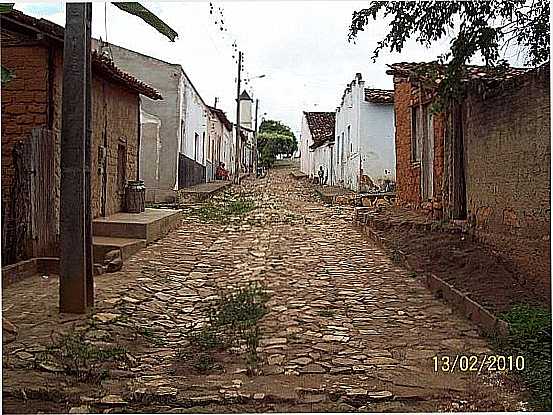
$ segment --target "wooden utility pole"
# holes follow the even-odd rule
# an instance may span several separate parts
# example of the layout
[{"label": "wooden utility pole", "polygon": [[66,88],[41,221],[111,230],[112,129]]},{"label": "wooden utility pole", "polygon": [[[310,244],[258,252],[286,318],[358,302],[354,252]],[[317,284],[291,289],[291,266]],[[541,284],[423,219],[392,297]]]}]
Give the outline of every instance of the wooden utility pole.
[{"label": "wooden utility pole", "polygon": [[240,99],[241,77],[242,53],[240,50],[238,57],[238,62],[237,85],[237,92],[236,101],[237,105],[236,110],[236,147],[235,168],[235,172],[234,183],[238,185],[240,178],[240,159],[241,151],[240,153],[241,142],[240,131],[241,133],[240,124]]},{"label": "wooden utility pole", "polygon": [[258,165],[258,151],[257,146],[258,124],[258,113],[259,99],[256,99],[255,112],[255,117],[254,138],[254,172],[255,176],[253,177],[257,177]]},{"label": "wooden utility pole", "polygon": [[91,94],[90,90],[91,78],[91,18],[92,10],[91,3],[66,3],[66,24],[64,45],[61,148],[60,232],[60,273],[59,304],[60,312],[73,313],[85,313],[93,304],[92,255],[90,173],[91,151]]}]

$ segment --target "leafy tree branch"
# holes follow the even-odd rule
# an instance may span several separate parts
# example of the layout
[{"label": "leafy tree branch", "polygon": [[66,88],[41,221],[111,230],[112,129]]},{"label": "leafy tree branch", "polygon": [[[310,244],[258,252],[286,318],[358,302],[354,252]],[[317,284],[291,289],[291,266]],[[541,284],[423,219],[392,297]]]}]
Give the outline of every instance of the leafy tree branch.
[{"label": "leafy tree branch", "polygon": [[401,52],[409,39],[413,39],[424,47],[428,47],[445,36],[452,36],[450,50],[437,58],[437,65],[447,64],[444,77],[437,89],[438,97],[445,103],[459,98],[462,93],[461,81],[465,73],[465,66],[473,57],[481,57],[486,66],[502,69],[507,66],[502,56],[515,42],[524,56],[526,65],[537,66],[550,60],[550,35],[549,18],[550,8],[548,0],[491,0],[489,1],[430,1],[420,2],[410,1],[404,2],[378,1],[370,2],[369,7],[353,13],[348,39],[353,42],[361,32],[372,22],[380,18],[391,19],[388,32],[383,39],[378,42],[372,56],[374,62],[382,50]]}]

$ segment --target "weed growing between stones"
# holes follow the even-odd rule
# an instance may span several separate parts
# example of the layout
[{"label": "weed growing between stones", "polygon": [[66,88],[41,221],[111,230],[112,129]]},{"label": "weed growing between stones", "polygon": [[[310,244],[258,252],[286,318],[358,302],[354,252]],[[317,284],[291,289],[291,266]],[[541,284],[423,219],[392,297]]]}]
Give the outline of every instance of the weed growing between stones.
[{"label": "weed growing between stones", "polygon": [[137,332],[145,339],[149,342],[155,345],[159,346],[163,346],[165,343],[162,338],[156,335],[154,331],[150,328],[146,327],[139,327],[141,328],[137,328]]},{"label": "weed growing between stones", "polygon": [[189,334],[190,350],[181,350],[177,357],[181,359],[192,359],[192,364],[198,371],[203,372],[215,368],[216,364],[213,358],[213,352],[229,349],[245,352],[246,361],[250,370],[254,370],[258,362],[257,350],[261,336],[258,322],[267,312],[265,305],[268,297],[263,286],[256,283],[251,283],[246,286],[235,291],[221,292],[217,300],[208,305],[206,312],[209,321],[200,330]]},{"label": "weed growing between stones", "polygon": [[238,218],[238,219],[256,208],[255,202],[242,193],[236,197],[235,197],[228,193],[226,193],[220,198],[211,200],[198,208],[192,209],[192,213],[200,218],[201,221],[208,222],[226,222],[231,218]]},{"label": "weed growing between stones", "polygon": [[322,309],[324,310],[319,310],[318,313],[321,317],[332,317],[335,315],[335,311],[330,309]]},{"label": "weed growing between stones", "polygon": [[45,351],[38,355],[35,361],[35,365],[39,368],[50,371],[57,372],[76,377],[80,381],[95,383],[99,383],[109,375],[109,365],[114,362],[123,361],[128,363],[127,349],[119,345],[113,346],[100,347],[92,343],[85,338],[85,333],[77,332],[73,330],[69,332],[61,335],[56,339],[52,338],[52,343]]},{"label": "weed growing between stones", "polygon": [[552,365],[551,350],[551,311],[544,308],[526,305],[516,305],[500,317],[510,324],[510,332],[508,337],[503,339],[495,338],[494,342],[498,353],[507,356],[524,356],[524,370],[516,372],[521,378],[530,391],[531,398],[530,403],[534,410],[550,412],[552,407],[551,400],[551,369]]}]

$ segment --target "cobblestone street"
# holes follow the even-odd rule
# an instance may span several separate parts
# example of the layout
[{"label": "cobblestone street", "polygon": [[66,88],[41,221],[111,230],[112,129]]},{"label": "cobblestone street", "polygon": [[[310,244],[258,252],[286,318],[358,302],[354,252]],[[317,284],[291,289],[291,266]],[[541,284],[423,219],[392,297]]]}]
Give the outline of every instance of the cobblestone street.
[{"label": "cobblestone street", "polygon": [[[240,187],[231,189],[254,199],[257,207],[242,218],[225,224],[203,222],[189,214],[180,228],[131,257],[119,272],[96,277],[96,307],[93,316],[83,317],[57,314],[58,278],[37,276],[3,289],[3,315],[18,327],[18,338],[3,347],[5,412],[58,411],[87,407],[92,411],[207,412],[289,411],[342,412],[354,411],[517,410],[521,399],[516,386],[502,375],[466,373],[434,373],[433,355],[492,354],[490,346],[471,322],[454,314],[449,306],[432,296],[419,279],[396,265],[352,225],[352,207],[325,206],[305,181],[297,181],[290,174],[292,167],[283,165],[259,180],[246,179]],[[244,356],[232,352],[216,357],[222,369],[203,374],[188,370],[181,366],[178,351],[189,343],[187,334],[205,321],[204,304],[217,297],[217,292],[257,281],[266,288],[268,314],[261,318],[258,373],[248,373]],[[32,363],[51,341],[51,332],[67,330],[74,326],[99,344],[121,343],[128,349],[129,361],[102,381],[101,386],[75,382],[51,369]]]}]

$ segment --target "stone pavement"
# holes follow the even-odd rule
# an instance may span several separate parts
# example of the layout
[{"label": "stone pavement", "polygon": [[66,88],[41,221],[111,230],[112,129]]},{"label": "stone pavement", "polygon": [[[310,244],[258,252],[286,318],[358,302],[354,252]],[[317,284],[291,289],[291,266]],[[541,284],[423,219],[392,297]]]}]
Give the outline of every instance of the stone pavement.
[{"label": "stone pavement", "polygon": [[[434,373],[433,355],[446,355],[492,353],[489,345],[472,323],[456,315],[406,271],[398,267],[352,225],[352,207],[324,206],[307,183],[290,177],[291,166],[270,171],[266,178],[245,180],[240,188],[232,188],[254,198],[258,207],[242,219],[223,224],[204,223],[188,215],[180,228],[130,258],[120,272],[97,277],[97,305],[93,316],[82,317],[57,314],[57,278],[37,276],[3,290],[3,315],[18,327],[18,339],[4,346],[4,404],[11,412],[76,410],[146,412],[301,412],[483,410],[520,410],[520,392],[504,374]],[[178,349],[188,346],[188,333],[205,322],[204,305],[216,297],[218,290],[240,286],[249,281],[261,281],[269,293],[268,312],[260,321],[259,374],[249,376],[243,355],[230,353],[219,358],[222,370],[204,375],[186,369],[178,360]],[[50,343],[52,330],[62,331],[74,326],[86,332],[95,342],[125,344],[131,360],[97,386],[79,383],[32,365],[37,353]],[[148,333],[150,340],[136,333]]]}]

